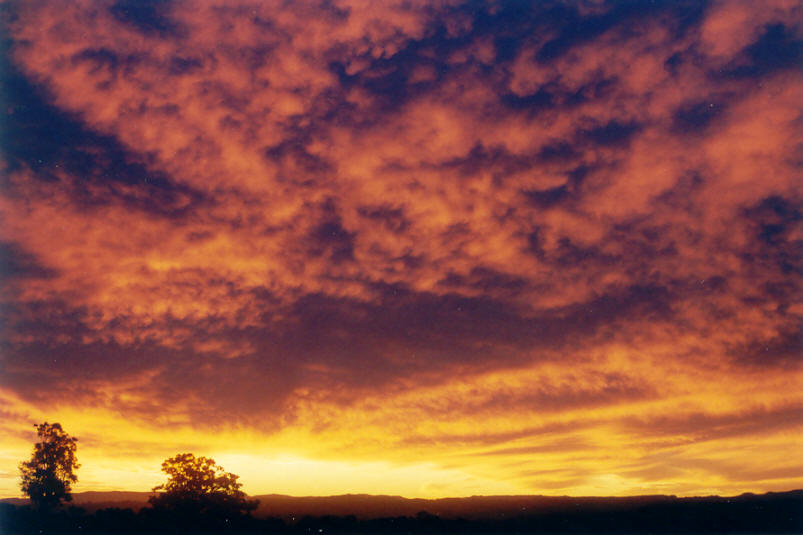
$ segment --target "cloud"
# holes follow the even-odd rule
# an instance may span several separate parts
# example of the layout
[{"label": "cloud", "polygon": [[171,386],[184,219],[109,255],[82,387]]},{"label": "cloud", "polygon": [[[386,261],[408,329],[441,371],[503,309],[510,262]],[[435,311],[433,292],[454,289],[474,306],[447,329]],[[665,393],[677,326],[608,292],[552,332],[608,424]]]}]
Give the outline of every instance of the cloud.
[{"label": "cloud", "polygon": [[650,421],[632,422],[631,425],[642,428],[641,432],[687,436],[695,441],[702,440],[710,440],[723,437],[745,435],[764,434],[787,429],[797,425],[801,412],[801,407],[797,405],[790,405],[768,410],[760,408],[734,414],[719,414],[715,415],[702,413],[684,415],[680,417],[666,417],[655,419]]},{"label": "cloud", "polygon": [[[4,109],[0,241],[3,245],[3,391],[22,405],[106,409],[159,429],[177,423],[204,430],[242,424],[268,436],[318,436],[321,456],[349,451],[410,461],[410,451],[447,463],[454,460],[437,445],[458,445],[465,461],[479,445],[512,455],[529,450],[555,462],[568,460],[537,440],[611,453],[623,444],[672,443],[697,416],[713,426],[712,400],[729,406],[745,396],[773,411],[798,399],[778,389],[799,379],[800,256],[799,111],[799,6],[781,1],[759,10],[751,2],[625,4],[598,2],[545,5],[445,2],[294,2],[279,9],[256,2],[75,2],[57,9],[46,2],[11,3],[3,12],[10,42],[3,66]],[[594,477],[576,472],[543,482],[548,489],[593,489]],[[477,453],[479,475],[531,479]],[[732,427],[746,426],[757,441],[762,429],[750,427],[751,415],[733,410]],[[679,424],[653,418],[656,410],[673,411]],[[343,421],[362,428],[353,440],[342,433]],[[678,479],[672,488],[683,494],[701,489]],[[546,427],[564,430],[549,437],[526,431]],[[662,423],[655,432],[628,419]],[[784,455],[780,441],[770,455]]]}]

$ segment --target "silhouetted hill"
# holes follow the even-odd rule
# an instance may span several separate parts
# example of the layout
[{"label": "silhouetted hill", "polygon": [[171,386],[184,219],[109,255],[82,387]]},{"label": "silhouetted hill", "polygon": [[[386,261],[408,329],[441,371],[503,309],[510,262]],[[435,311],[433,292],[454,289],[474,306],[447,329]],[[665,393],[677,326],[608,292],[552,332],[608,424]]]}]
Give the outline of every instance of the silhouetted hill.
[{"label": "silhouetted hill", "polygon": [[146,506],[149,493],[113,492],[76,493],[73,506],[43,513],[25,505],[19,499],[7,499],[0,503],[0,533],[15,535],[90,533],[106,535],[113,533],[283,533],[288,535],[318,533],[362,534],[459,533],[486,535],[490,533],[610,534],[621,533],[711,534],[716,533],[803,533],[803,490],[787,492],[720,497],[679,498],[672,496],[644,496],[617,498],[596,497],[482,496],[428,500],[390,496],[350,495],[323,497],[295,497],[279,495],[255,496],[262,502],[254,517],[224,510],[210,510],[200,516],[189,509],[157,510]]},{"label": "silhouetted hill", "polygon": [[353,515],[360,519],[412,516],[424,511],[442,518],[489,519],[498,520],[533,514],[584,512],[597,511],[616,511],[653,506],[689,505],[693,504],[744,503],[757,500],[778,499],[798,499],[803,507],[803,490],[758,495],[749,493],[733,497],[721,497],[717,496],[682,498],[663,495],[624,497],[555,497],[532,495],[514,496],[477,496],[457,498],[429,499],[410,499],[397,496],[355,494],[321,497],[296,497],[281,495],[262,495],[254,496],[260,503],[255,515],[279,517],[291,522],[305,516],[342,516]]},{"label": "silhouetted hill", "polygon": [[[502,519],[531,514],[566,513],[573,511],[620,510],[646,506],[705,503],[744,503],[757,500],[791,498],[800,500],[803,507],[803,489],[786,492],[769,493],[760,495],[748,493],[733,497],[714,496],[681,498],[669,495],[652,495],[628,497],[584,497],[523,495],[501,496],[480,496],[434,499],[406,498],[398,496],[357,494],[314,497],[299,497],[275,494],[259,495],[250,497],[259,500],[259,506],[254,516],[283,518],[291,523],[306,516],[344,516],[353,515],[360,519],[414,516],[422,511],[444,518],[489,519]],[[100,509],[113,508],[138,510],[148,505],[149,492],[91,491],[73,494],[72,505],[84,508],[91,513]],[[17,505],[27,505],[29,500],[18,498],[7,498],[0,501]]]},{"label": "silhouetted hill", "polygon": [[[73,501],[67,504],[84,508],[89,512],[93,512],[100,509],[111,508],[130,509],[137,511],[148,504],[148,498],[154,493],[148,492],[116,491],[89,491],[85,492],[72,493]],[[8,503],[16,505],[28,505],[30,501],[26,498],[7,498],[0,500],[0,502]]]}]

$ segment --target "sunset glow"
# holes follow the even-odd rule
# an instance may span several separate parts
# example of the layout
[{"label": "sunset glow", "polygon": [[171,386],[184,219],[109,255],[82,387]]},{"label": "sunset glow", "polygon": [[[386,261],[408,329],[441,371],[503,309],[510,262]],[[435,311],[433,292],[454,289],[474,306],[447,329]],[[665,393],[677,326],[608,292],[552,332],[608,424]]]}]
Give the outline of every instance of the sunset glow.
[{"label": "sunset glow", "polygon": [[570,2],[135,0],[28,1],[0,3],[4,26],[2,150],[0,163],[0,497],[20,495],[18,463],[30,455],[35,423],[52,420],[78,439],[79,480],[73,490],[148,490],[162,481],[160,462],[181,451],[208,456],[239,476],[248,494],[326,495],[360,493],[429,497],[505,494],[590,495],[723,495],[803,488],[803,373],[801,369],[803,142],[802,10],[798,1]]}]

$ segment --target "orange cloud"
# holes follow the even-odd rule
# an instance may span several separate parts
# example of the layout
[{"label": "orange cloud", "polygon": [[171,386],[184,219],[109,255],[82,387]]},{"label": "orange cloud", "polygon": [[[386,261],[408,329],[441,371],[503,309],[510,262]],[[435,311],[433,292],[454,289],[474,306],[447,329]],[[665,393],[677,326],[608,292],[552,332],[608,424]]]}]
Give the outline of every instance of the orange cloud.
[{"label": "orange cloud", "polygon": [[[643,6],[591,4],[522,8],[505,4],[297,2],[282,7],[256,2],[169,2],[133,7],[125,2],[21,3],[10,6],[6,121],[14,134],[3,156],[0,239],[3,256],[3,425],[16,439],[1,455],[4,493],[12,493],[15,457],[23,451],[29,419],[60,418],[71,433],[88,438],[84,465],[94,486],[145,447],[157,457],[190,447],[242,460],[266,455],[345,475],[370,462],[405,481],[398,492],[426,495],[460,494],[461,477],[476,491],[593,494],[734,492],[785,489],[802,481],[789,459],[799,442],[800,241],[799,130],[799,7],[779,1],[766,10],[736,0],[704,6],[657,2]],[[246,490],[266,493],[276,483],[265,470]],[[366,480],[344,491],[397,492]],[[118,429],[116,446],[104,443],[96,429]],[[141,473],[119,478],[133,489],[148,479]],[[293,493],[317,491],[283,481]],[[416,476],[433,484],[415,488]]]}]

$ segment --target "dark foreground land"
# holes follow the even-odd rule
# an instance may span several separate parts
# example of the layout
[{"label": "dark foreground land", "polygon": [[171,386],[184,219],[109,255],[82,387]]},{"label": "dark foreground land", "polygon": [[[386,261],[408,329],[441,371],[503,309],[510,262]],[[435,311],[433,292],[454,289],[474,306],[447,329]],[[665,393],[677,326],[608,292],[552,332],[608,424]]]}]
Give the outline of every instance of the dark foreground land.
[{"label": "dark foreground land", "polygon": [[142,493],[76,495],[76,505],[45,514],[17,500],[4,500],[0,505],[0,534],[143,533],[252,533],[303,534],[428,534],[452,533],[459,534],[531,533],[558,534],[630,533],[683,534],[724,533],[803,533],[803,490],[732,497],[679,498],[672,496],[648,496],[625,498],[588,498],[516,496],[458,498],[439,500],[410,500],[398,497],[357,495],[317,498],[296,498],[276,495],[260,496],[260,508],[251,516],[235,515],[220,511],[203,514],[157,511],[147,506]]}]

